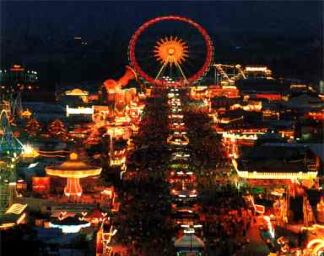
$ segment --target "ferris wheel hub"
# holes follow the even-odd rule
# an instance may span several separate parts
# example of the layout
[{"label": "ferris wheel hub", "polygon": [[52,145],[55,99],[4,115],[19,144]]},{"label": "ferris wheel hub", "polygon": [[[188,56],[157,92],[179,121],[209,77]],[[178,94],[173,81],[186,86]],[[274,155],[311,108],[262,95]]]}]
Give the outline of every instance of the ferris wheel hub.
[{"label": "ferris wheel hub", "polygon": [[169,64],[179,64],[185,61],[188,56],[188,47],[186,43],[182,40],[177,38],[178,37],[173,38],[172,35],[170,38],[166,37],[159,40],[156,44],[154,48],[154,51],[156,60],[164,65]]}]

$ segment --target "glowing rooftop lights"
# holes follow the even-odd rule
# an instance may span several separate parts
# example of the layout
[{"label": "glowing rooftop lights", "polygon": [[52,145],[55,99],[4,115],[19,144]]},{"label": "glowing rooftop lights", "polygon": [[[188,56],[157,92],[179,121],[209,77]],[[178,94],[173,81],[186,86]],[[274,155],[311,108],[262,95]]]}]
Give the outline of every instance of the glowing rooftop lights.
[{"label": "glowing rooftop lights", "polygon": [[174,107],[170,110],[174,113],[178,113],[182,112],[182,108],[176,107]]},{"label": "glowing rooftop lights", "polygon": [[91,223],[87,223],[76,225],[65,225],[55,224],[50,222],[49,225],[50,228],[57,228],[61,229],[63,233],[79,233],[82,228],[86,228],[91,226]]},{"label": "glowing rooftop lights", "polygon": [[188,228],[184,230],[184,234],[194,234],[195,233],[195,229],[193,228]]},{"label": "glowing rooftop lights", "polygon": [[22,117],[26,118],[30,118],[32,114],[32,113],[29,109],[25,109],[27,110],[24,110],[21,114]]},{"label": "glowing rooftop lights", "polygon": [[312,251],[312,255],[321,255],[322,251],[323,253],[324,243],[324,239],[323,237],[321,238],[317,238],[312,240],[308,242],[307,246],[307,250],[308,249]]},{"label": "glowing rooftop lights", "polygon": [[92,107],[79,107],[75,108],[69,107],[67,104],[66,106],[66,116],[69,117],[71,115],[93,115],[94,113],[94,108]]},{"label": "glowing rooftop lights", "polygon": [[35,158],[39,156],[39,153],[29,144],[25,144],[27,145],[23,145],[21,156],[21,157],[26,158]]},{"label": "glowing rooftop lights", "polygon": [[288,172],[290,171],[284,172],[277,172],[274,170],[273,172],[267,171],[269,172],[257,172],[252,170],[250,171],[241,171],[236,168],[238,167],[234,165],[235,168],[238,174],[241,178],[250,179],[276,179],[295,180],[299,179],[306,180],[311,180],[316,178],[317,176],[317,171],[311,172],[306,172],[306,173],[301,171],[299,172],[292,172],[294,171]]},{"label": "glowing rooftop lights", "polygon": [[120,156],[122,157],[111,158],[110,161],[110,166],[121,166],[126,163],[126,156]]},{"label": "glowing rooftop lights", "polygon": [[188,145],[189,143],[189,138],[185,135],[170,135],[167,139],[167,143],[171,145]]},{"label": "glowing rooftop lights", "polygon": [[74,152],[70,154],[70,159],[57,166],[49,166],[45,168],[47,175],[60,177],[63,178],[67,178],[67,182],[65,187],[64,192],[66,196],[78,196],[78,197],[82,195],[82,188],[79,179],[88,177],[93,176],[97,176],[101,173],[102,169],[101,167],[91,166],[82,161],[78,160],[78,154]]},{"label": "glowing rooftop lights", "polygon": [[167,117],[170,119],[183,119],[184,116],[181,114],[172,114]]},{"label": "glowing rooftop lights", "polygon": [[25,209],[26,209],[28,205],[26,204],[22,204],[16,203],[12,205],[11,205],[9,209],[4,213],[7,214],[13,214],[18,215],[22,214]]},{"label": "glowing rooftop lights", "polygon": [[266,67],[259,67],[247,66],[245,69],[245,71],[252,72],[264,72],[268,70],[268,68]]},{"label": "glowing rooftop lights", "polygon": [[89,94],[89,92],[87,91],[76,88],[74,89],[65,91],[65,95],[70,96],[88,96]]},{"label": "glowing rooftop lights", "polygon": [[185,131],[174,131],[173,134],[176,135],[185,135],[188,133]]}]

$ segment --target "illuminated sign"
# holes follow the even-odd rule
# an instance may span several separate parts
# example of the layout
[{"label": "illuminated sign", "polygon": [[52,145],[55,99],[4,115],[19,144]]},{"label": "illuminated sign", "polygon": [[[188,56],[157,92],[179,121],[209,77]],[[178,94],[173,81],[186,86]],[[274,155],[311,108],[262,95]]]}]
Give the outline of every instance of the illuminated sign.
[{"label": "illuminated sign", "polygon": [[71,115],[93,115],[94,111],[93,106],[91,107],[80,107],[72,108],[67,105],[66,106],[66,116],[69,117]]},{"label": "illuminated sign", "polygon": [[245,69],[245,71],[252,72],[265,72],[269,69],[266,67],[259,67],[247,66]]},{"label": "illuminated sign", "polygon": [[81,229],[82,228],[90,227],[90,225],[92,224],[88,223],[77,225],[64,225],[54,224],[50,222],[49,225],[50,228],[57,228],[61,229],[63,233],[78,233]]}]

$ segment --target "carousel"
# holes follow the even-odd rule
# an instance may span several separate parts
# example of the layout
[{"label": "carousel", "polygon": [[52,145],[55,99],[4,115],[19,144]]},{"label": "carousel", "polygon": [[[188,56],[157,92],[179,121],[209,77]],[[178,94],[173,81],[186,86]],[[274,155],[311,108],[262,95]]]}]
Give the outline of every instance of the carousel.
[{"label": "carousel", "polygon": [[81,197],[83,191],[80,183],[80,179],[90,177],[97,176],[101,174],[102,168],[97,166],[92,166],[83,161],[79,159],[79,155],[74,152],[70,154],[70,159],[57,166],[49,166],[45,168],[46,174],[50,176],[65,178],[67,179],[66,185],[64,189],[64,193],[66,197],[73,198],[77,198]]}]

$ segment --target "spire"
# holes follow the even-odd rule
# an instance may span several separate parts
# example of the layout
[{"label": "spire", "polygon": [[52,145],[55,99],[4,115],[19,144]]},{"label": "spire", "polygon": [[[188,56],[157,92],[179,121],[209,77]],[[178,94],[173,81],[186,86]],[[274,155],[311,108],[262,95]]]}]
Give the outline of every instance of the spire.
[{"label": "spire", "polygon": [[10,125],[8,113],[7,114],[6,110],[2,110],[0,114],[0,153],[1,155],[5,154],[14,155],[15,152],[17,154],[21,152],[23,146],[21,142],[16,138],[14,136]]}]

